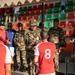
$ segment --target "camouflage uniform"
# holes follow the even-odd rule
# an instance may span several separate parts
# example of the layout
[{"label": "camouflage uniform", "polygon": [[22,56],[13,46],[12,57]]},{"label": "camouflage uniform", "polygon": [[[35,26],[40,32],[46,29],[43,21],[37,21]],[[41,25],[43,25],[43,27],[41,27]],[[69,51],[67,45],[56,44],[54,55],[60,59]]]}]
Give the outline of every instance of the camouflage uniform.
[{"label": "camouflage uniform", "polygon": [[32,69],[33,70],[31,65],[34,57],[34,49],[37,43],[39,43],[40,34],[40,30],[41,29],[37,28],[37,21],[33,19],[31,19],[30,22],[30,27],[27,31],[24,36],[26,45],[27,57],[28,62],[29,66],[29,75],[33,75]]},{"label": "camouflage uniform", "polygon": [[[28,41],[27,50],[29,57],[28,58],[30,62],[29,63],[31,66],[34,56],[34,49],[37,43],[35,43],[39,40],[40,34],[40,29],[33,30],[29,29],[28,37]],[[33,75],[32,71],[32,67],[30,67],[30,73],[29,71],[30,74],[28,75]]]},{"label": "camouflage uniform", "polygon": [[[26,60],[26,48],[25,49],[26,46],[24,41],[24,33],[25,31],[23,30],[22,31],[17,31],[14,38],[14,41],[16,46],[15,46],[15,49],[16,49],[16,60],[17,60],[17,64],[18,64],[18,66],[21,66],[22,63],[23,63],[23,66],[26,66],[27,67],[27,60]],[[17,45],[17,43],[20,43],[20,46]],[[21,60],[21,59],[23,59]],[[21,62],[23,62],[21,63]]]},{"label": "camouflage uniform", "polygon": [[[27,47],[26,45],[27,51],[29,53],[30,53],[31,60],[33,60],[33,57],[32,57],[34,53],[34,49],[37,43],[36,43],[38,39],[39,41],[40,32],[41,31],[37,29],[35,30],[31,30],[30,28],[26,36],[27,40],[26,38],[27,42],[26,40]],[[27,39],[27,37],[28,37],[28,38]]]},{"label": "camouflage uniform", "polygon": [[49,39],[48,40],[56,45],[57,51],[56,49],[55,62],[55,67],[56,71],[59,71],[59,48],[63,46],[64,46],[65,41],[64,34],[62,29],[58,27],[57,28],[53,27],[54,28],[50,28],[48,32],[49,36]]},{"label": "camouflage uniform", "polygon": [[40,31],[37,29],[33,31],[30,29],[29,30],[29,35],[28,33],[29,37],[28,39],[29,41],[29,46],[32,50],[33,48],[36,44],[36,42],[40,37]]}]

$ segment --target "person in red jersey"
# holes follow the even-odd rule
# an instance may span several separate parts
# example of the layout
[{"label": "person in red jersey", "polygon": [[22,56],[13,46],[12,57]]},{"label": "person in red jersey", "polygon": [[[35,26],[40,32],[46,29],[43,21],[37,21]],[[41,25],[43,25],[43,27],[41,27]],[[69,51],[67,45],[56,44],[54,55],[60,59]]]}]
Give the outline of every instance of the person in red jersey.
[{"label": "person in red jersey", "polygon": [[7,46],[6,46],[2,43],[0,41],[0,75],[11,75],[11,64],[12,62],[10,52]]},{"label": "person in red jersey", "polygon": [[5,43],[7,38],[6,37],[6,33],[4,29],[4,25],[1,21],[0,23],[0,41],[1,43]]},{"label": "person in red jersey", "polygon": [[38,61],[38,74],[41,75],[55,75],[54,62],[53,60],[55,55],[56,47],[53,43],[47,41],[48,35],[49,34],[45,31],[42,31],[41,36],[42,42],[37,45],[34,51],[35,51],[34,55],[34,59],[33,63],[36,64]]},{"label": "person in red jersey", "polygon": [[6,34],[4,27],[4,25],[1,21],[0,24],[0,43],[7,44],[5,43],[11,44],[11,43],[7,37]]}]

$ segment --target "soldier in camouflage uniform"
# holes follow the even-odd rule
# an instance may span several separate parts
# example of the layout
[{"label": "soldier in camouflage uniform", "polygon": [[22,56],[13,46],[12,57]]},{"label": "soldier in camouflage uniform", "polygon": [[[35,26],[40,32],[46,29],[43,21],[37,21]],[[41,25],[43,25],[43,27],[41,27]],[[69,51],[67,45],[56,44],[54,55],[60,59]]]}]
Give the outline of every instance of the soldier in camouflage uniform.
[{"label": "soldier in camouflage uniform", "polygon": [[30,28],[28,29],[29,31],[27,35],[28,35],[28,43],[29,43],[27,47],[29,49],[31,50],[29,51],[34,50],[35,45],[36,45],[40,38],[40,31],[42,31],[38,28],[37,27],[37,21],[35,20],[31,20],[30,23]]},{"label": "soldier in camouflage uniform", "polygon": [[26,53],[26,47],[25,49],[26,46],[24,40],[24,33],[25,31],[23,29],[23,25],[20,23],[16,24],[18,25],[18,30],[15,35],[14,40],[16,47],[15,45],[16,53],[16,58],[18,66],[18,70],[23,71],[25,71],[27,66]]},{"label": "soldier in camouflage uniform", "polygon": [[[25,47],[27,47],[27,51],[29,54],[30,64],[31,66],[34,56],[34,49],[36,45],[39,41],[40,37],[40,31],[42,31],[38,28],[37,27],[37,21],[33,19],[30,21],[30,28],[28,29],[29,31],[27,35],[28,35],[28,40],[27,38],[28,42],[27,40],[28,45]],[[30,67],[30,75],[34,75],[32,73],[32,67]]]},{"label": "soldier in camouflage uniform", "polygon": [[55,60],[54,59],[55,63],[55,68],[58,73],[59,71],[59,55],[61,47],[64,46],[65,42],[64,34],[62,29],[58,27],[59,23],[59,20],[58,19],[54,19],[54,27],[49,29],[48,33],[49,35],[49,39],[48,40],[56,45],[57,49],[56,51]]}]

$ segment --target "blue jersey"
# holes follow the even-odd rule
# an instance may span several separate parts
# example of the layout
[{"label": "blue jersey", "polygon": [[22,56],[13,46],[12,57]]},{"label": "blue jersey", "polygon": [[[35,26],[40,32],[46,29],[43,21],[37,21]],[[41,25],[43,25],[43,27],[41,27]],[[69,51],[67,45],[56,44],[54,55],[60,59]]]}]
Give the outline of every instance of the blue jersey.
[{"label": "blue jersey", "polygon": [[12,30],[7,29],[6,31],[6,35],[9,40],[10,40],[11,44],[9,45],[10,44],[6,44],[7,46],[14,47],[14,36],[16,32],[15,30],[11,29]]}]

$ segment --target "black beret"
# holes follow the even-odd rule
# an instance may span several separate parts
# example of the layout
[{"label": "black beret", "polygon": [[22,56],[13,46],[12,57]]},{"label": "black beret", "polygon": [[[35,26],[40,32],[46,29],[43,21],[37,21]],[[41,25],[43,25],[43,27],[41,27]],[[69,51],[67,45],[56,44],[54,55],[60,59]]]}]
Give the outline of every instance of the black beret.
[{"label": "black beret", "polygon": [[23,25],[23,24],[19,22],[17,25],[18,27],[22,27]]}]

